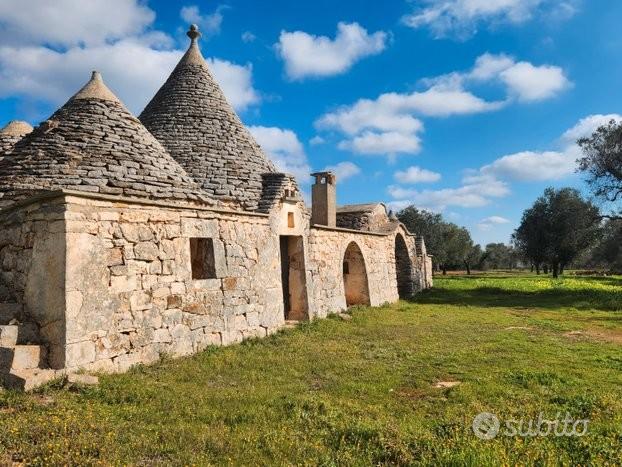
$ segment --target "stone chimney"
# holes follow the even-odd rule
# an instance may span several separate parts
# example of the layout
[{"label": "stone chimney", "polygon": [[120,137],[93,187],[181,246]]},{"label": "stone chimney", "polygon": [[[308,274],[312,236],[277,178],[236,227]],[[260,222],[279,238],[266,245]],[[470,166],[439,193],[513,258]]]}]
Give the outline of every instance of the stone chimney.
[{"label": "stone chimney", "polygon": [[319,172],[311,174],[315,178],[315,182],[312,187],[312,224],[322,225],[330,227],[336,227],[336,175],[329,171],[327,172]]}]

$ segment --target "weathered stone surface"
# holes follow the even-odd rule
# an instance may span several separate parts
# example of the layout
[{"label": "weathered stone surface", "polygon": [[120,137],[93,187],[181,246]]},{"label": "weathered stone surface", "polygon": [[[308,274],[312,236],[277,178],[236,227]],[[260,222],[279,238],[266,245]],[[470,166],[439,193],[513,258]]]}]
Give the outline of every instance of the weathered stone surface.
[{"label": "weathered stone surface", "polygon": [[222,91],[212,76],[195,40],[193,40],[188,50],[166,82],[138,118],[209,195],[224,201],[233,201],[245,209],[254,210],[258,207],[262,189],[262,173],[277,172],[274,166],[263,152],[227,101]]},{"label": "weathered stone surface", "polygon": [[99,74],[95,74],[90,82],[44,123],[14,145],[10,156],[0,161],[0,206],[31,195],[33,191],[64,188],[88,192],[157,199],[201,201],[209,204],[210,199],[138,120],[130,114],[127,110],[102,82]]}]

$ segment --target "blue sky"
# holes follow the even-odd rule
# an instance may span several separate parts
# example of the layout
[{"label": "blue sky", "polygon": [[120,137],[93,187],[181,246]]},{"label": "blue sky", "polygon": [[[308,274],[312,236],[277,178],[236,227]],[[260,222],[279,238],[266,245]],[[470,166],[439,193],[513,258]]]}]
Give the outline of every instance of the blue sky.
[{"label": "blue sky", "polygon": [[108,84],[136,115],[164,81],[187,46],[185,34],[189,21],[198,23],[204,35],[200,46],[228,97],[263,146],[285,170],[295,172],[308,190],[307,172],[332,167],[338,172],[340,204],[383,200],[395,208],[412,204],[443,213],[447,218],[470,229],[477,242],[507,241],[522,213],[547,186],[584,186],[573,172],[578,150],[573,141],[622,111],[622,34],[619,24],[622,2],[616,0],[499,0],[275,1],[231,0],[227,1],[47,0],[0,1],[0,125],[12,119],[23,119],[35,124],[45,119],[87,80],[91,69],[101,70]]}]

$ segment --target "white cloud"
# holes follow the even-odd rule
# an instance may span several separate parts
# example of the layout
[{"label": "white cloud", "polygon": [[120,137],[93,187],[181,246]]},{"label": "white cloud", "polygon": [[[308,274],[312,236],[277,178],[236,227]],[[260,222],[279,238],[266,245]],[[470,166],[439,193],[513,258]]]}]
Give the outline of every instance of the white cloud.
[{"label": "white cloud", "polygon": [[199,25],[199,30],[204,34],[212,35],[220,32],[223,19],[222,11],[226,8],[223,6],[219,6],[213,13],[207,14],[202,14],[198,6],[194,5],[181,7],[180,13],[180,17],[187,23]]},{"label": "white cloud", "polygon": [[252,64],[240,65],[224,60],[213,58],[207,60],[208,64],[216,79],[228,100],[236,110],[241,111],[260,102],[260,95],[253,85],[252,78]]},{"label": "white cloud", "polygon": [[357,23],[348,23],[340,22],[337,27],[337,33],[335,39],[324,36],[314,36],[302,31],[288,32],[282,30],[276,49],[281,58],[285,61],[286,73],[290,79],[302,79],[306,77],[320,77],[336,75],[343,73],[352,67],[354,63],[367,56],[378,54],[385,49],[387,37],[386,32],[380,31],[371,34]]},{"label": "white cloud", "polygon": [[325,167],[325,171],[332,171],[337,177],[337,182],[342,182],[354,176],[359,175],[361,171],[360,167],[353,163],[348,161],[344,161],[333,165]]},{"label": "white cloud", "polygon": [[324,144],[326,142],[325,139],[318,135],[315,136],[309,140],[309,144],[313,146]]},{"label": "white cloud", "polygon": [[510,192],[506,183],[491,177],[484,177],[472,178],[465,177],[461,186],[457,188],[448,188],[437,190],[423,190],[409,189],[397,186],[389,186],[388,190],[390,195],[394,198],[396,205],[407,206],[411,204],[423,209],[437,212],[442,211],[449,206],[454,206],[466,208],[474,208],[489,205],[492,198],[501,198],[507,196]]},{"label": "white cloud", "polygon": [[[19,96],[30,100],[47,102],[57,105],[62,104],[86,82],[92,70],[99,70],[110,87],[128,106],[133,112],[138,113],[161,86],[185,51],[169,49],[173,41],[169,36],[159,31],[146,31],[155,18],[152,12],[134,1],[116,0],[105,2],[106,8],[96,8],[100,0],[89,2],[63,0],[54,3],[54,12],[43,27],[34,21],[20,22],[18,13],[8,12],[4,9],[9,2],[0,2],[0,29],[20,27],[20,33],[40,43],[0,46],[0,98]],[[230,102],[239,111],[259,102],[260,98],[252,83],[252,65],[238,65],[221,59],[209,59],[208,63]],[[67,26],[74,23],[74,12],[79,12],[79,24],[91,25],[94,21],[99,25],[93,29],[95,36],[83,28],[72,29]],[[117,7],[128,16],[125,23],[119,19],[113,7]],[[62,41],[67,45],[63,48],[50,48],[47,43]],[[64,28],[71,30],[71,35],[64,36],[61,32],[52,37],[55,30]],[[35,2],[44,4],[41,8],[46,12],[48,2]],[[39,32],[47,27],[49,32],[45,34]],[[60,20],[67,16],[67,25]],[[104,28],[110,22],[110,29]],[[59,20],[56,13],[63,17]]]},{"label": "white cloud", "polygon": [[553,17],[559,19],[572,16],[576,11],[577,0],[426,0],[427,7],[417,9],[413,13],[403,17],[403,22],[413,28],[428,27],[436,38],[453,37],[460,39],[467,39],[476,33],[481,24],[498,24],[502,23],[519,24],[529,20],[536,16]]},{"label": "white cloud", "polygon": [[[471,70],[464,72],[456,72],[422,80],[422,84],[427,86],[427,90],[408,93],[385,93],[374,99],[361,99],[349,106],[343,106],[320,117],[315,124],[319,130],[336,130],[349,138],[340,142],[339,148],[353,151],[360,154],[394,155],[400,153],[414,154],[421,150],[421,141],[419,135],[423,130],[423,124],[418,116],[445,117],[495,111],[507,105],[514,100],[531,101],[552,97],[570,85],[561,68],[549,65],[535,66],[527,62],[518,62],[506,55],[484,54],[477,59]],[[469,85],[493,84],[506,87],[507,98],[499,101],[487,101],[466,90]]]},{"label": "white cloud", "polygon": [[524,151],[519,153],[504,156],[496,160],[491,164],[485,166],[481,169],[483,173],[489,173],[499,177],[520,181],[534,181],[557,180],[572,174],[576,165],[575,162],[577,154],[572,151],[564,152],[549,151],[541,152]]},{"label": "white cloud", "polygon": [[53,0],[28,0],[27,4],[22,0],[1,0],[0,5],[0,43],[4,45],[19,45],[50,44],[55,46],[68,47],[80,45],[99,45],[107,42],[142,33],[155,19],[155,13],[140,0]]},{"label": "white cloud", "polygon": [[[514,98],[525,102],[538,101],[553,97],[572,85],[566,76],[563,69],[557,66],[547,65],[534,65],[526,61],[516,62],[513,57],[503,54],[493,54],[485,53],[476,59],[475,65],[469,72],[456,72],[430,79],[425,81],[437,87],[441,86],[450,89],[461,90],[471,84],[493,84],[498,83],[504,86],[508,95],[505,103]],[[502,106],[501,102],[484,104],[498,108]],[[476,102],[470,105],[477,110]],[[485,106],[482,110],[487,110]]]},{"label": "white cloud", "polygon": [[245,43],[251,43],[255,41],[256,40],[256,36],[250,31],[245,31],[241,36],[242,41]]},{"label": "white cloud", "polygon": [[515,181],[535,181],[558,180],[572,175],[576,168],[576,161],[581,155],[580,149],[576,144],[576,140],[584,136],[589,136],[600,126],[607,123],[611,120],[622,121],[622,116],[617,114],[610,114],[606,115],[591,115],[582,119],[578,123],[563,134],[560,139],[561,149],[549,151],[525,151],[504,156],[481,168],[479,173]]},{"label": "white cloud", "polygon": [[578,140],[584,137],[589,137],[600,127],[608,124],[612,120],[618,122],[622,122],[622,115],[616,114],[609,114],[605,115],[591,115],[580,120],[576,125],[565,132],[562,136],[561,141],[572,145]]},{"label": "white cloud", "polygon": [[500,216],[491,216],[481,220],[477,225],[478,229],[482,231],[488,231],[492,230],[494,226],[510,223],[510,220]]},{"label": "white cloud", "polygon": [[[30,47],[18,48],[0,47],[0,97],[7,97],[16,95],[60,105],[77,91],[88,79],[91,70],[99,69],[110,87],[133,112],[138,113],[161,86],[184,52],[175,50],[168,51],[154,49],[135,39],[125,39],[112,44],[82,48],[76,47],[63,52],[58,52],[45,47]],[[219,59],[208,59],[208,63],[228,99],[238,111],[259,102],[260,98],[252,83],[252,69],[250,65],[243,66]]]},{"label": "white cloud", "polygon": [[400,153],[411,154],[418,153],[421,149],[421,139],[415,134],[406,134],[398,132],[379,132],[367,131],[349,140],[345,140],[339,143],[338,148],[344,150],[349,150],[356,153],[366,155],[386,155],[393,156]]},{"label": "white cloud", "polygon": [[519,62],[508,68],[500,73],[501,80],[507,85],[511,92],[516,94],[519,99],[525,101],[538,101],[552,97],[567,88],[570,84],[563,71],[560,67],[552,66],[535,66],[527,62]]},{"label": "white cloud", "polygon": [[281,171],[295,175],[300,182],[304,183],[309,180],[311,170],[302,144],[295,133],[291,130],[274,127],[252,126],[248,128],[254,137],[271,158]]},{"label": "white cloud", "polygon": [[441,174],[425,169],[416,166],[412,166],[403,171],[398,171],[394,174],[394,178],[399,182],[404,184],[427,183],[431,183],[439,181],[441,178]]}]

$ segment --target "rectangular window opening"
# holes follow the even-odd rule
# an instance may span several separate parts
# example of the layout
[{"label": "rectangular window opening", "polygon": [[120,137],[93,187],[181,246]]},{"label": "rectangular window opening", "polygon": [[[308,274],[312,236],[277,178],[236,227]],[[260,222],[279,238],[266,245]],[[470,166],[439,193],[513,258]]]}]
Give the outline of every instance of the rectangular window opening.
[{"label": "rectangular window opening", "polygon": [[190,238],[191,268],[192,266],[192,279],[196,280],[213,279],[217,278],[216,273],[213,238]]},{"label": "rectangular window opening", "polygon": [[294,213],[292,212],[288,212],[287,217],[288,224],[288,228],[294,228],[295,226]]}]

